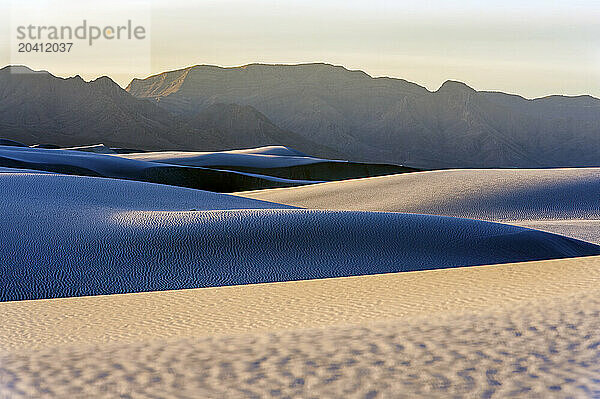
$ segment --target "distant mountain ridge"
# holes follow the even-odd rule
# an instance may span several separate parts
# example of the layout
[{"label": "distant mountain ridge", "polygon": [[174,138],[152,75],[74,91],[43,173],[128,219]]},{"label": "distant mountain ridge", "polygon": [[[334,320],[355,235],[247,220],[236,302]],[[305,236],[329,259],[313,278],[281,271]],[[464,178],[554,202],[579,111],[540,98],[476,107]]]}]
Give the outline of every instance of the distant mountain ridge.
[{"label": "distant mountain ridge", "polygon": [[150,150],[180,149],[187,150],[216,150],[236,148],[249,148],[277,144],[290,146],[302,151],[311,151],[317,155],[330,157],[341,156],[337,152],[313,142],[297,134],[281,129],[252,107],[233,104],[212,104],[196,113],[184,116],[175,114],[158,106],[152,101],[135,98],[106,76],[87,83],[79,76],[66,79],[56,77],[45,71],[36,72],[21,66],[0,69],[0,137],[10,139],[27,144],[48,143],[64,147],[88,145],[102,142],[109,146],[135,148]]},{"label": "distant mountain ridge", "polygon": [[21,69],[26,67],[8,67],[0,70],[0,136],[31,144],[40,142],[66,146],[106,142],[116,146],[130,145],[130,137],[135,137],[137,142],[143,146],[152,144],[166,147],[170,142],[161,134],[175,124],[176,120],[167,112],[148,101],[141,101],[132,97],[107,77],[100,78],[88,83],[78,76],[66,79],[58,78],[47,72],[34,72],[30,70],[15,74],[12,68]]},{"label": "distant mountain ridge", "polygon": [[106,76],[87,83],[78,76],[66,79],[56,77],[47,72],[34,72],[20,65],[0,69],[0,137],[28,144],[52,144],[65,147],[104,143],[108,146],[153,150],[214,151],[274,145],[287,146],[314,156],[363,162],[400,164],[422,168],[553,167],[600,166],[600,100],[589,96],[568,97],[552,96],[532,100],[499,92],[476,91],[462,82],[446,81],[436,92],[402,79],[373,78],[364,72],[326,64],[276,65],[253,64],[242,67],[228,68],[203,65],[167,72],[144,79],[136,79],[124,90]]},{"label": "distant mountain ridge", "polygon": [[479,92],[460,82],[447,81],[436,91],[432,92],[418,85],[401,79],[373,78],[364,72],[326,64],[277,65],[251,64],[243,67],[225,68],[206,65],[200,65],[132,81],[126,90],[134,96],[155,101],[157,105],[177,115],[193,114],[212,104],[221,102],[252,106],[279,126],[334,149],[357,161],[388,162],[424,167],[523,167],[600,166],[600,100],[589,96],[568,97],[552,96],[532,100],[499,92]]}]

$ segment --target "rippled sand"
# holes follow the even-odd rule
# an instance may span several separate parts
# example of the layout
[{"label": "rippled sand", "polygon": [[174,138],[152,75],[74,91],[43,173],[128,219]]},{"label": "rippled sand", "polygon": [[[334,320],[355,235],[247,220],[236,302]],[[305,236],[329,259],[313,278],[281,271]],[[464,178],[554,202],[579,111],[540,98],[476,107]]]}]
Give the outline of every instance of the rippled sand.
[{"label": "rippled sand", "polygon": [[446,170],[414,173],[332,182],[300,187],[264,190],[238,193],[242,196],[312,209],[324,209],[402,212],[439,215],[494,221],[538,229],[600,244],[600,168],[564,168],[560,169],[532,169]]},{"label": "rippled sand", "polygon": [[223,286],[372,274],[586,256],[600,255],[600,246],[538,231],[512,226],[466,219],[412,214],[291,209],[285,205],[196,190],[132,181],[33,173],[4,173],[0,170],[0,242],[0,301],[10,301]]},{"label": "rippled sand", "polygon": [[600,397],[600,257],[586,258],[282,283],[164,292],[0,303],[0,392],[6,397],[210,397],[453,397]]}]

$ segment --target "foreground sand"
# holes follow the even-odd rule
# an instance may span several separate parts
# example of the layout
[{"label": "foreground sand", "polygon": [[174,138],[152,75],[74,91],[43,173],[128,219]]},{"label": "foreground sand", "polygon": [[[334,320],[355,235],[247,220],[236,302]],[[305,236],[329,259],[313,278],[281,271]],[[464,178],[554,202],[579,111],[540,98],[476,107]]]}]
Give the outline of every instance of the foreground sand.
[{"label": "foreground sand", "polygon": [[585,258],[356,277],[178,291],[0,303],[0,397],[266,397],[445,397],[456,395],[475,397],[519,396],[524,397],[599,397],[600,391],[600,257]]}]

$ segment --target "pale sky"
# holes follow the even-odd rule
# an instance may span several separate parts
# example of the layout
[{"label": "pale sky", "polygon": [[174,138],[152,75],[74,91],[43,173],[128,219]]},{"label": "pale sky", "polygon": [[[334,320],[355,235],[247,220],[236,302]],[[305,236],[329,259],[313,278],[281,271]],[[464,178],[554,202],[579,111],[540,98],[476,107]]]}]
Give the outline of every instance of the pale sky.
[{"label": "pale sky", "polygon": [[[327,62],[365,71],[373,76],[388,76],[402,78],[435,90],[447,79],[460,80],[479,90],[497,90],[535,97],[551,94],[588,94],[600,96],[600,0],[572,1],[530,0],[526,2],[513,0],[412,1],[356,0],[225,0],[195,1],[177,0],[117,1],[45,0],[14,0],[19,6],[28,5],[39,12],[50,25],[70,14],[92,18],[101,10],[107,14],[106,21],[112,15],[146,22],[149,26],[148,48],[125,64],[118,55],[86,60],[65,55],[35,60],[31,66],[61,76],[80,75],[87,79],[107,74],[124,86],[133,78],[198,64],[233,66],[255,62],[283,63]],[[11,27],[10,0],[0,0],[0,65],[11,64],[11,40],[15,34]],[[83,15],[64,10],[83,10]]]}]

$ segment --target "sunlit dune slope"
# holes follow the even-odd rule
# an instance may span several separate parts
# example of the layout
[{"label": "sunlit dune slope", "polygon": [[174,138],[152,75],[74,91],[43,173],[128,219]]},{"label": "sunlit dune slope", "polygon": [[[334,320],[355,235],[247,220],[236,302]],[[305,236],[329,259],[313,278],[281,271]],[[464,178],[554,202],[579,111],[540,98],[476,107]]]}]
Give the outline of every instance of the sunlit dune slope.
[{"label": "sunlit dune slope", "polygon": [[600,258],[593,257],[500,265],[330,279],[176,291],[0,303],[3,322],[0,327],[0,392],[12,398],[45,397],[95,398],[157,395],[167,397],[386,397],[427,398],[466,397],[581,398],[594,397],[600,388],[597,377],[600,303]]},{"label": "sunlit dune slope", "polygon": [[[289,148],[281,146],[269,146],[250,149],[215,152],[196,152],[174,151],[147,152],[123,154],[118,157],[139,160],[188,166],[213,166],[218,165],[266,168],[293,166],[309,164],[319,162],[329,161],[327,160],[311,157]],[[345,162],[343,161],[331,161],[329,162]]]}]

